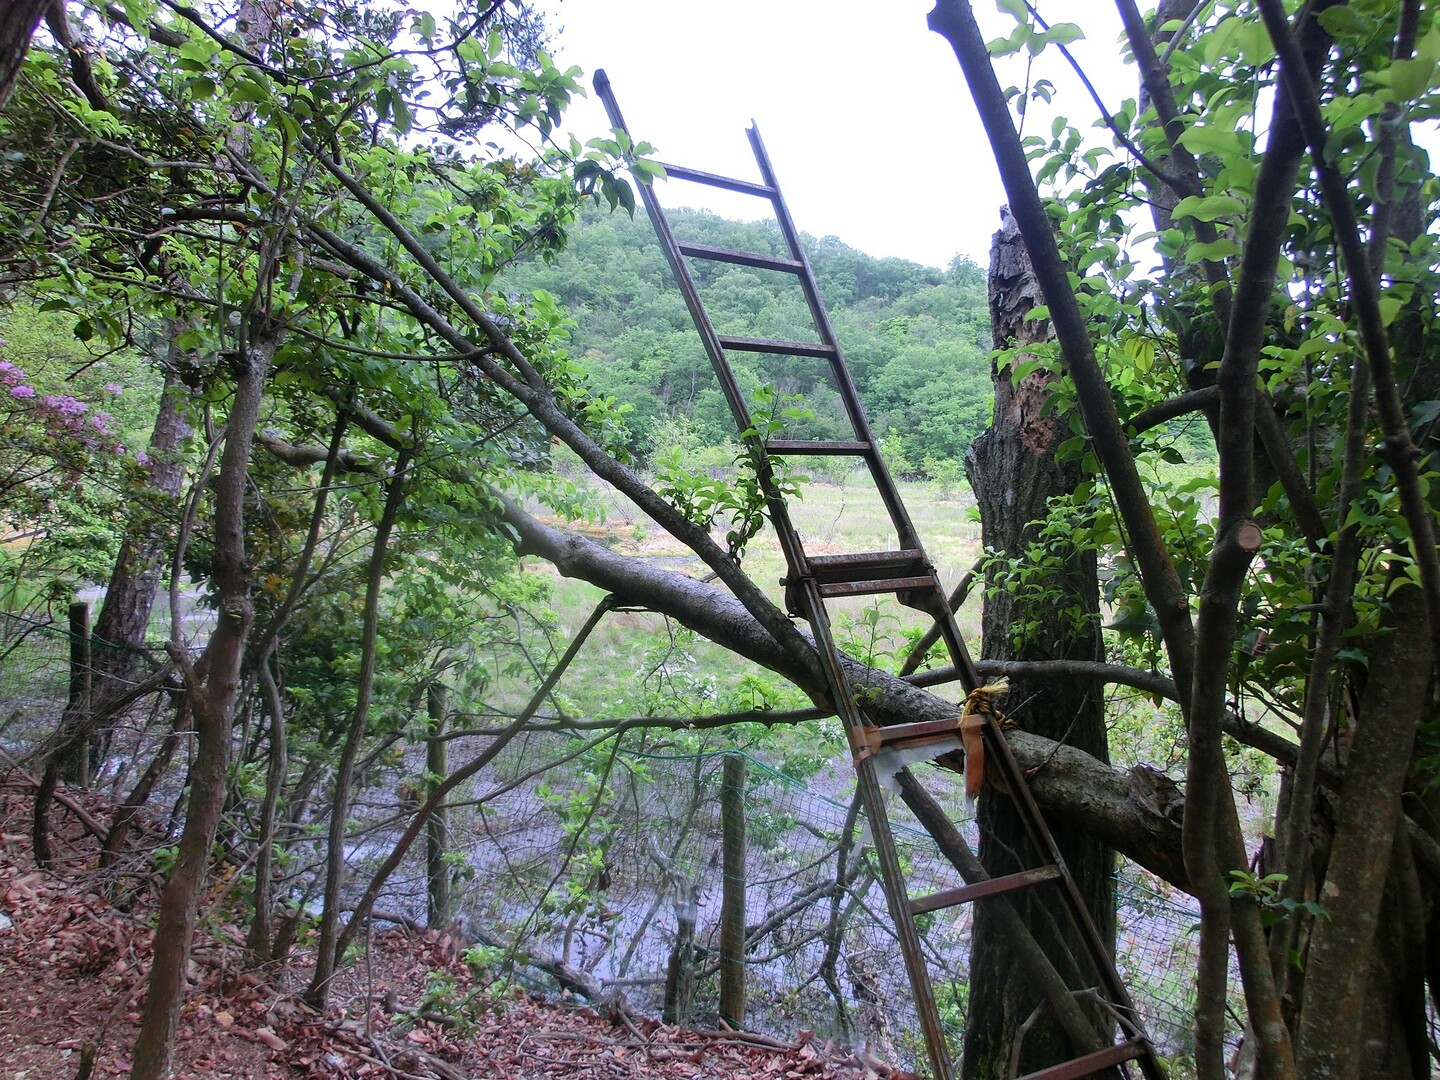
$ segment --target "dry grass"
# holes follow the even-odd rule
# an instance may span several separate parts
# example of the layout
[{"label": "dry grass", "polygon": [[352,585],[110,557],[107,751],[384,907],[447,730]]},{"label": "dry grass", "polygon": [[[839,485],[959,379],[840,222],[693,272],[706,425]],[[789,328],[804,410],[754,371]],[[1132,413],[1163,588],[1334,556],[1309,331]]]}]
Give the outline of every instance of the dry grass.
[{"label": "dry grass", "polygon": [[[621,612],[609,614],[591,637],[558,690],[581,713],[632,709],[667,673],[655,666],[665,659],[675,628],[657,615]],[[867,474],[859,470],[840,483],[807,482],[801,498],[790,503],[791,516],[809,555],[824,555],[895,549],[896,532]],[[943,493],[933,484],[901,483],[901,495],[945,587],[950,590],[980,554],[979,530],[969,490]],[[905,633],[924,632],[929,619],[887,597],[865,597],[832,603],[831,612],[837,635],[853,654],[885,666],[894,666],[903,654]],[[614,493],[597,489],[593,492],[604,513],[603,522],[584,525],[586,533],[622,552],[700,577],[707,572],[696,556]],[[736,685],[748,673],[765,674],[735,655],[703,641],[682,639],[676,643],[693,662],[685,673],[697,681],[713,679],[717,688]],[[557,649],[569,642],[602,597],[601,591],[585,583],[555,576],[551,603],[558,616]],[[783,603],[780,582],[786,571],[774,532],[768,527],[748,545],[743,565],[752,578],[779,604]],[[977,591],[960,611],[961,631],[978,647],[980,600]]]}]

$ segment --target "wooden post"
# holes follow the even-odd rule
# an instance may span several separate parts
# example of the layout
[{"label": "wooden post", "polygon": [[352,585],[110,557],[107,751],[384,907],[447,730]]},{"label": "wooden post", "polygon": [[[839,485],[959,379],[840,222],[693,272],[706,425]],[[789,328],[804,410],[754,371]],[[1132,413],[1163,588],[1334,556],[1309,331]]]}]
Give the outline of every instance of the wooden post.
[{"label": "wooden post", "polygon": [[[69,604],[69,688],[66,712],[68,723],[75,724],[83,722],[90,707],[92,683],[92,653],[90,631],[90,605],[82,600]],[[90,744],[88,738],[65,765],[66,779],[88,787],[90,778]]]},{"label": "wooden post", "polygon": [[746,1005],[745,960],[746,878],[745,758],[737,753],[725,756],[721,796],[722,849],[722,895],[720,919],[720,1016],[724,1022],[735,1028],[744,1028]]},{"label": "wooden post", "polygon": [[[448,847],[448,809],[443,802],[435,808],[426,825],[427,925],[434,930],[447,927],[452,918],[451,877],[450,868],[444,858]],[[432,681],[427,689],[428,732],[426,766],[426,797],[432,794],[445,780],[448,774],[447,741],[442,737],[447,714],[448,690],[440,681]]]},{"label": "wooden post", "polygon": [[687,1028],[693,1026],[694,1010],[695,931],[698,912],[698,882],[697,885],[678,892],[674,904],[677,922],[676,942],[672,951],[667,971],[665,1000],[661,1017],[665,1023]]}]

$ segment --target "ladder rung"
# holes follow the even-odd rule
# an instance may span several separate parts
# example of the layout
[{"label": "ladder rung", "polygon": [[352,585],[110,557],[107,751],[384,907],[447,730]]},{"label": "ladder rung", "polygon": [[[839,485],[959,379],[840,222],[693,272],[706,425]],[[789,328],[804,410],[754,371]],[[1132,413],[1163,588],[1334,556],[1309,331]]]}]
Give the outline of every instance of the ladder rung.
[{"label": "ladder rung", "polygon": [[931,576],[919,577],[885,578],[832,583],[819,586],[820,596],[828,598],[867,595],[881,593],[894,593],[922,589],[932,586],[935,582]]},{"label": "ladder rung", "polygon": [[1028,887],[1059,878],[1062,872],[1058,866],[1050,865],[946,890],[911,900],[910,905],[911,914],[916,915]]},{"label": "ladder rung", "polygon": [[808,343],[776,339],[743,337],[719,335],[718,340],[722,347],[726,349],[782,355],[786,355],[831,358],[837,356],[837,350],[832,346],[820,343]]},{"label": "ladder rung", "polygon": [[1075,1059],[1027,1074],[1019,1080],[1077,1080],[1130,1060],[1138,1059],[1147,1053],[1147,1044],[1141,1040],[1131,1040],[1103,1050],[1094,1052]]},{"label": "ladder rung", "polygon": [[797,260],[751,252],[695,243],[677,242],[677,248],[683,255],[756,268],[798,273],[803,272],[804,264]]},{"label": "ladder rung", "polygon": [[828,556],[816,556],[806,559],[810,569],[817,580],[824,583],[913,575],[916,570],[923,567],[924,554],[920,549],[908,548],[878,552],[867,552]]},{"label": "ladder rung", "polygon": [[943,747],[937,745],[935,756],[940,756],[949,748],[958,748],[960,733],[958,716],[941,720],[924,721],[900,725],[855,727],[847,730],[856,766],[866,758],[877,754],[887,746],[921,747],[930,744],[947,744]]},{"label": "ladder rung", "polygon": [[663,165],[667,178],[683,180],[766,198],[773,198],[776,194],[774,189],[761,183],[740,180],[685,167],[668,164]]},{"label": "ladder rung", "polygon": [[958,717],[925,721],[879,727],[863,727],[866,740],[874,749],[902,743],[913,744],[955,738],[959,733]]},{"label": "ladder rung", "polygon": [[801,455],[821,456],[826,455],[865,455],[873,451],[873,443],[858,441],[777,440],[771,440],[764,443],[764,450],[770,454]]}]

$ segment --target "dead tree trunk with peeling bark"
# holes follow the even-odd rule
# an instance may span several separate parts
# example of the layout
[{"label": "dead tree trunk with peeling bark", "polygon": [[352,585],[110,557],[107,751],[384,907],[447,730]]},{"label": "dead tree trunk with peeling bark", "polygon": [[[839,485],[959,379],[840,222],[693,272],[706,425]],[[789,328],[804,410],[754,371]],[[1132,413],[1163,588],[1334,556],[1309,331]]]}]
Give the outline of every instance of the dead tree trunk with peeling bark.
[{"label": "dead tree trunk with peeling bark", "polygon": [[[1055,374],[1041,367],[1015,384],[1009,364],[994,369],[995,409],[992,425],[971,447],[965,465],[980,508],[984,550],[998,559],[1031,560],[1050,501],[1072,493],[1083,477],[1078,460],[1058,462],[1055,451],[1070,433],[1064,418],[1048,407]],[[969,1078],[996,1078],[1031,1072],[1074,1057],[1078,1052],[1045,1009],[1029,1024],[1042,999],[992,921],[986,904],[979,904],[975,914],[963,1072]],[[1022,593],[1001,579],[999,568],[991,568],[984,606],[982,660],[1101,660],[1097,566],[1094,549],[1052,550],[1043,587]],[[1109,761],[1102,685],[1063,677],[1030,675],[1012,678],[1008,701],[1023,728]],[[992,241],[989,296],[995,348],[1023,347],[1051,337],[1047,320],[1026,320],[1043,299],[1014,219],[1002,210],[1002,226]],[[1115,919],[1112,850],[1092,834],[1061,818],[1049,825],[1103,940],[1113,949]],[[1009,799],[992,795],[979,799],[980,859],[993,877],[1031,868],[1023,856],[1029,849],[1025,825]],[[1083,958],[1086,948],[1076,928],[1057,924],[1046,889],[1017,893],[1012,903],[1049,956]],[[1070,985],[1093,985],[1089,971],[1076,971]]]}]

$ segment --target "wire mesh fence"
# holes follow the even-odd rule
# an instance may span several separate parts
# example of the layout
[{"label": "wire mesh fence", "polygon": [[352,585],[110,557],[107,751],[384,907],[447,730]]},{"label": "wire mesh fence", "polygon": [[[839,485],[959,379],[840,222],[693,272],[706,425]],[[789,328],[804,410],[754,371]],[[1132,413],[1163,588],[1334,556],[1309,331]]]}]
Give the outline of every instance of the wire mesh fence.
[{"label": "wire mesh fence", "polygon": [[[465,918],[592,975],[648,1011],[676,1014],[676,966],[693,967],[693,1018],[714,1023],[719,1011],[720,930],[725,893],[721,785],[725,752],[671,755],[594,749],[531,784],[524,779],[538,762],[564,755],[564,736],[535,734],[519,742],[499,758],[450,829],[464,863],[456,868],[474,884],[465,891]],[[866,818],[855,802],[847,769],[825,770],[802,782],[746,755],[744,876],[748,1026],[781,1034],[802,1027],[874,1047],[904,1062],[924,1058],[899,949],[866,846]],[[1196,915],[1190,899],[1129,864],[1116,875],[1118,967],[1162,1056],[1185,1059],[1190,1054]],[[921,918],[922,935],[944,1020],[957,1041],[965,1023],[974,905],[964,905]],[[895,836],[912,894],[930,893],[960,883],[927,834],[905,825],[898,811]],[[926,781],[973,845],[977,829],[957,783],[944,770],[928,767]],[[417,862],[408,878],[409,902],[423,911],[424,875]]]},{"label": "wire mesh fence", "polygon": [[45,620],[0,612],[0,708],[8,715],[17,709],[51,707],[57,698],[63,702],[67,695],[71,674],[71,636],[65,629]]},{"label": "wire mesh fence", "polygon": [[[628,996],[639,1008],[702,1024],[718,1019],[721,910],[725,895],[721,787],[726,751],[656,753],[611,741],[577,753],[581,739],[555,732],[531,732],[517,739],[451,802],[449,864],[466,924],[520,943],[530,956],[547,955]],[[750,755],[743,755],[747,769],[743,800],[746,859],[743,878],[748,1027],[785,1034],[799,1027],[870,1046],[897,1061],[924,1058],[903,966],[867,847],[867,822],[853,795],[853,774],[841,763],[799,780]],[[1162,1056],[1183,1060],[1190,1056],[1197,918],[1192,900],[1134,866],[1123,866],[1116,877],[1117,965]],[[0,613],[0,739],[9,745],[55,726],[71,690],[74,637],[61,627]],[[923,916],[921,927],[943,1018],[957,1041],[965,1023],[974,904]],[[414,793],[398,780],[415,766],[407,762],[374,773],[357,810],[360,829],[348,852],[359,887],[395,838],[396,811],[413,810]],[[932,893],[960,882],[927,835],[909,825],[897,802],[894,834],[912,894]],[[427,889],[423,844],[392,879],[384,905],[423,919]],[[976,823],[951,773],[921,765],[927,785],[973,845]],[[292,893],[313,895],[302,876],[316,863],[297,850]],[[488,738],[458,739],[451,758],[483,749]],[[503,951],[480,949],[476,961],[503,966]]]}]

